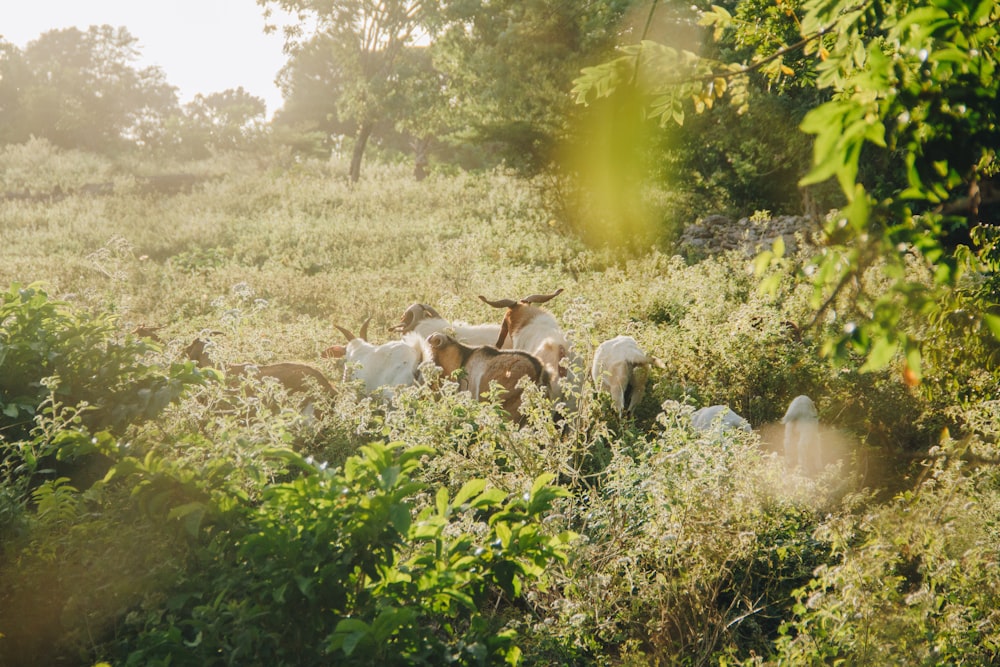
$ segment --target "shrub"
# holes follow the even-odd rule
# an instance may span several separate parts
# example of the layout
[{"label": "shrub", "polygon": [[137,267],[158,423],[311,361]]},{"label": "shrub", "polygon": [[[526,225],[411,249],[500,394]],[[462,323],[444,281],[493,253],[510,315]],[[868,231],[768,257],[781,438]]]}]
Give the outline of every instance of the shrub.
[{"label": "shrub", "polygon": [[564,558],[569,534],[549,535],[540,522],[562,492],[540,477],[528,491],[513,495],[472,480],[453,496],[441,488],[421,511],[415,501],[423,489],[412,477],[429,449],[372,444],[347,461],[343,472],[316,467],[288,452],[286,457],[307,473],[289,482],[270,486],[246,525],[218,534],[203,557],[207,568],[200,576],[194,572],[171,596],[172,603],[133,617],[131,631],[112,649],[124,665],[290,664],[484,665],[517,661],[516,635],[486,603],[490,600],[512,601],[543,580],[547,564]]},{"label": "shrub", "polygon": [[[71,441],[55,437],[62,427],[51,428],[50,437],[35,424],[44,409],[51,413],[51,418],[71,423],[77,431],[122,433],[130,424],[157,417],[170,402],[176,400],[188,385],[203,382],[206,375],[191,363],[173,364],[166,370],[142,361],[151,343],[130,337],[119,343],[113,317],[107,314],[94,315],[74,310],[66,303],[50,299],[40,285],[22,286],[16,283],[0,296],[0,425],[3,471],[8,478],[34,475],[42,458],[67,460],[95,453],[92,448],[59,451]],[[72,412],[72,417],[62,417],[63,410]]]},{"label": "shrub", "polygon": [[[795,617],[784,625],[775,658],[780,664],[817,665],[834,663],[900,665],[995,664],[1000,657],[1000,588],[996,576],[1000,546],[995,521],[1000,504],[997,470],[992,466],[970,466],[962,460],[973,443],[944,440],[941,447],[933,449],[919,483],[884,505],[861,505],[852,512],[839,513],[824,520],[815,532],[816,538],[831,545],[833,559],[817,569],[815,578],[796,593]],[[986,447],[991,459],[996,461],[996,445]]]}]

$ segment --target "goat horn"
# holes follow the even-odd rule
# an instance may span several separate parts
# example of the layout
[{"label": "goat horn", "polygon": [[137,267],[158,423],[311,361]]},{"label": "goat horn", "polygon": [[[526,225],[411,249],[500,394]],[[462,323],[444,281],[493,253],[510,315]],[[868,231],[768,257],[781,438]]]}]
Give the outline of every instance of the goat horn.
[{"label": "goat horn", "polygon": [[517,304],[517,301],[510,299],[502,299],[494,301],[490,301],[480,294],[479,298],[485,303],[495,308],[509,308]]},{"label": "goat horn", "polygon": [[372,318],[372,316],[368,316],[361,326],[359,334],[359,338],[367,342],[367,333],[368,325]]},{"label": "goat horn", "polygon": [[548,301],[562,293],[563,288],[559,288],[553,293],[549,295],[543,295],[535,294],[521,299],[521,303],[529,304],[532,303],[544,303]]},{"label": "goat horn", "polygon": [[432,317],[437,318],[441,318],[440,314],[432,307],[425,304],[421,304],[421,306],[425,312],[426,312]]},{"label": "goat horn", "polygon": [[338,329],[346,338],[348,342],[356,338],[353,333],[346,329],[334,323],[334,327]]}]

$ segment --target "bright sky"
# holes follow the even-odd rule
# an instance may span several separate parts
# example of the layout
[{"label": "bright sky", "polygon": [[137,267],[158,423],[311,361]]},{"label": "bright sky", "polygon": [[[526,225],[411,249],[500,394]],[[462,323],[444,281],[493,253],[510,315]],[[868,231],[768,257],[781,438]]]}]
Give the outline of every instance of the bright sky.
[{"label": "bright sky", "polygon": [[111,24],[114,28],[124,26],[137,40],[142,55],[138,66],[157,65],[164,71],[169,84],[177,87],[182,105],[198,94],[208,94],[242,86],[249,93],[266,100],[268,118],[282,103],[281,95],[273,80],[285,62],[280,31],[265,36],[262,8],[252,0],[0,0],[0,36],[21,48],[49,30],[75,27],[85,30],[91,25]]}]

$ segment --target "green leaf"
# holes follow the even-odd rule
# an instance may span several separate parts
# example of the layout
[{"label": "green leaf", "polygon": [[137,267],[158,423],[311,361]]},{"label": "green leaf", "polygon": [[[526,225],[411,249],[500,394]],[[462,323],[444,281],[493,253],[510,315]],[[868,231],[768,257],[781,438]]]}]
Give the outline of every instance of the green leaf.
[{"label": "green leaf", "polygon": [[887,366],[898,351],[899,346],[897,341],[884,336],[876,340],[869,353],[865,362],[859,370],[861,373],[879,370]]},{"label": "green leaf", "polygon": [[486,490],[470,503],[473,508],[479,510],[497,506],[503,502],[508,495],[500,489],[493,488]]},{"label": "green leaf", "polygon": [[774,257],[779,259],[783,257],[785,252],[785,244],[784,240],[782,236],[778,236],[775,240],[772,245],[772,250]]},{"label": "green leaf", "polygon": [[436,509],[439,515],[443,517],[448,517],[449,499],[449,494],[446,487],[442,487],[437,490],[435,501]]},{"label": "green leaf", "polygon": [[188,535],[195,537],[199,531],[207,509],[204,503],[195,501],[191,502],[172,508],[167,515],[169,520],[179,520]]},{"label": "green leaf", "polygon": [[465,484],[454,497],[453,502],[454,506],[460,506],[468,501],[469,499],[483,491],[487,483],[485,479],[472,479]]},{"label": "green leaf", "polygon": [[995,339],[1000,340],[1000,316],[989,314],[988,313],[983,315],[983,320],[989,329]]}]

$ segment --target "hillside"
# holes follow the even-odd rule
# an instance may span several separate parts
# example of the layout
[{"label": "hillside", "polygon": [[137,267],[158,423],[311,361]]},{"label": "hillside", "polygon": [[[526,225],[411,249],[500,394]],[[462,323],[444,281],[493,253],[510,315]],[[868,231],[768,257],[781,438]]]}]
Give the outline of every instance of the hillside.
[{"label": "hillside", "polygon": [[[97,193],[76,190],[56,201],[0,201],[1,370],[0,473],[0,664],[412,664],[652,665],[667,664],[917,664],[990,664],[998,659],[998,559],[995,378],[973,372],[976,360],[940,354],[919,387],[907,383],[901,358],[877,372],[861,372],[861,357],[835,367],[824,355],[825,334],[842,322],[812,322],[812,286],[796,277],[817,249],[805,235],[772,267],[774,291],[761,291],[752,256],[741,249],[710,254],[663,243],[640,252],[586,247],[547,206],[545,184],[503,172],[436,174],[415,183],[405,167],[377,166],[352,185],[324,162],[269,169],[221,160],[202,166],[209,177],[186,192],[150,192],[122,172],[101,173],[117,187]],[[343,362],[320,355],[371,316],[368,340],[382,344],[411,302],[429,303],[449,320],[499,323],[501,314],[477,298],[514,299],[564,289],[546,305],[568,335],[585,378],[597,344],[625,333],[662,361],[633,417],[620,418],[588,382],[571,389],[571,407],[555,409],[542,392],[527,392],[527,423],[520,428],[450,384],[417,383],[382,404],[344,374]],[[319,409],[304,418],[297,399],[264,382],[233,387],[187,360],[182,352],[195,337],[208,337],[216,364],[311,363],[335,383],[336,395],[312,397]],[[792,397],[811,395],[820,411],[826,469],[811,475],[787,468],[781,454],[781,418]],[[754,426],[754,433],[704,434],[690,428],[692,409],[726,403]],[[875,290],[886,279],[875,264],[864,277]],[[131,334],[140,326],[154,328],[159,342]],[[927,268],[912,263],[913,278],[932,281]],[[139,407],[121,397],[147,391]]]}]

